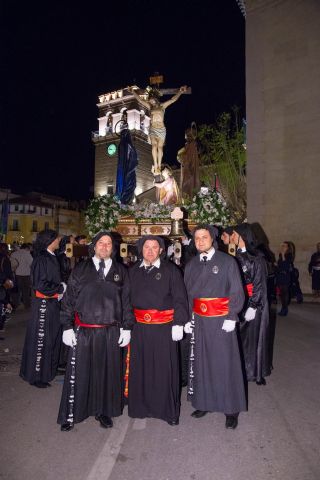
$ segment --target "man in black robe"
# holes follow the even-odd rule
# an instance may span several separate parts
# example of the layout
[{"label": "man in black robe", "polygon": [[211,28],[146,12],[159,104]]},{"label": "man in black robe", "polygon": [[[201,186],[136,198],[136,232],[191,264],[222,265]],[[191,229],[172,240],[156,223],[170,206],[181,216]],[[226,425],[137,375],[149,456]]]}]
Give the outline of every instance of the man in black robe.
[{"label": "man in black robe", "polygon": [[185,281],[189,302],[189,318],[193,318],[185,326],[185,332],[192,333],[190,354],[189,371],[188,398],[196,410],[191,414],[195,418],[200,418],[209,412],[223,412],[226,416],[226,428],[237,428],[239,412],[247,410],[247,406],[238,340],[235,327],[238,320],[238,314],[242,309],[244,298],[243,288],[237,263],[232,257],[214,249],[215,231],[214,227],[207,225],[199,225],[194,232],[195,245],[199,254],[188,263],[185,269]]},{"label": "man in black robe", "polygon": [[187,320],[187,298],[182,275],[178,267],[161,256],[166,249],[162,238],[150,235],[141,238],[138,244],[138,252],[144,259],[136,263],[129,271],[131,290],[131,296],[136,322],[133,330],[130,348],[129,385],[128,394],[128,412],[130,417],[137,418],[153,417],[167,421],[169,425],[178,425],[180,410],[179,355],[177,342],[183,338],[183,327]]},{"label": "man in black robe", "polygon": [[62,431],[69,431],[78,423],[93,415],[103,428],[113,427],[112,417],[121,416],[123,408],[123,376],[121,347],[125,347],[130,342],[131,330],[134,320],[130,300],[127,270],[113,258],[114,242],[111,232],[98,232],[91,244],[91,257],[76,265],[70,276],[62,306],[61,320],[64,329],[63,342],[70,347],[58,419]]},{"label": "man in black robe", "polygon": [[317,243],[316,248],[317,248],[316,252],[312,254],[308,267],[309,274],[311,275],[312,279],[312,289],[314,293],[315,297],[320,297],[320,243]]},{"label": "man in black robe", "polygon": [[61,281],[59,264],[54,252],[59,247],[59,239],[56,231],[50,230],[46,230],[38,233],[34,248],[34,258],[31,268],[31,283],[34,294],[32,301],[32,318],[28,321],[24,347],[22,357],[20,376],[31,384],[39,388],[45,388],[51,385],[48,383],[55,377],[58,365],[61,339],[61,327],[59,319],[60,309],[59,304],[66,286]]},{"label": "man in black robe", "polygon": [[254,381],[259,385],[266,385],[265,377],[271,374],[271,363],[270,352],[273,350],[270,348],[269,323],[269,308],[267,292],[267,269],[266,262],[261,252],[256,249],[256,240],[250,224],[244,223],[233,228],[232,241],[237,246],[236,258],[239,264],[246,296],[246,300],[241,317],[240,327],[240,331],[247,378],[248,381]]}]

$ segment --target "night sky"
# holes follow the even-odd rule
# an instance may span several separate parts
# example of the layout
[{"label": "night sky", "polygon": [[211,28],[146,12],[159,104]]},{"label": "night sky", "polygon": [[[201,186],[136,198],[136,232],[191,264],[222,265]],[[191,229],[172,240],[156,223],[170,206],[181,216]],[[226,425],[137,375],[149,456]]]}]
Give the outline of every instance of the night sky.
[{"label": "night sky", "polygon": [[158,71],[166,77],[163,87],[192,86],[192,95],[184,95],[166,111],[167,141],[164,160],[173,163],[177,150],[184,145],[184,130],[195,120],[197,124],[213,122],[219,113],[230,110],[232,105],[240,106],[244,117],[245,100],[244,19],[235,0],[185,1],[149,1],[145,0],[85,2],[85,7],[74,1],[30,2],[2,0],[0,15],[0,42],[1,46],[0,73],[1,128],[0,137],[0,187],[10,187],[15,194],[34,190],[63,196],[70,199],[86,199],[92,196],[94,177],[94,148],[91,142],[91,131],[98,130],[98,95],[130,85],[136,84],[142,88],[148,85],[150,75]]}]

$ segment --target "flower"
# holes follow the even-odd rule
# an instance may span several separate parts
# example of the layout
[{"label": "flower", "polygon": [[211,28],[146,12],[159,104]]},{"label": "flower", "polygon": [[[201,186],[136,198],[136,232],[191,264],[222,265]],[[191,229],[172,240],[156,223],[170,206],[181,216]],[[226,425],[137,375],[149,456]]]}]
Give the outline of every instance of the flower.
[{"label": "flower", "polygon": [[125,205],[121,205],[117,198],[109,195],[95,197],[90,203],[85,214],[85,222],[90,236],[93,236],[100,231],[103,230],[115,229],[122,215],[123,216],[130,216],[135,218],[136,222],[143,220],[148,220],[153,223],[170,218],[171,211],[173,210],[173,206],[160,205],[152,202],[145,204]]},{"label": "flower", "polygon": [[220,193],[212,189],[208,189],[208,192],[200,192],[195,195],[192,199],[192,203],[184,205],[186,210],[187,210],[189,217],[194,219],[199,220],[203,223],[214,224],[218,226],[226,225],[230,220],[230,213],[228,209],[225,201]]}]

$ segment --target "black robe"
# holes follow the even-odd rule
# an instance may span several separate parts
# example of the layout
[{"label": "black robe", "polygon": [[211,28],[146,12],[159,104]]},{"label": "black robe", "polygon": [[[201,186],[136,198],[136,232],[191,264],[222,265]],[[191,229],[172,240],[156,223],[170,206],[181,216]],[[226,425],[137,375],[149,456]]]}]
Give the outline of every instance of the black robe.
[{"label": "black robe", "polygon": [[[59,303],[57,298],[38,298],[33,295],[32,302],[32,317],[28,321],[26,334],[21,363],[20,376],[31,384],[37,381],[44,382],[49,382],[55,377],[57,369],[59,358],[61,338],[61,327],[59,319],[59,314],[60,310]],[[61,283],[59,264],[56,256],[51,254],[47,251],[43,251],[34,259],[31,268],[31,283],[33,291],[38,291],[44,295],[50,297],[63,292],[63,286]]]},{"label": "black robe", "polygon": [[[248,284],[253,284],[253,290],[251,298],[246,294],[246,300],[241,317],[240,330],[241,339],[247,378],[248,381],[261,381],[263,377],[270,375],[272,367],[272,359],[270,355],[271,350],[270,345],[269,318],[269,308],[267,290],[267,270],[266,263],[261,254],[254,255],[247,252],[237,252],[236,257],[241,270],[244,287]],[[244,320],[244,315],[248,307],[256,309],[255,318],[248,322]]]},{"label": "black robe", "polygon": [[312,255],[309,264],[308,268],[309,272],[312,276],[312,290],[316,291],[320,291],[320,251],[319,253],[318,251],[313,254]]},{"label": "black robe", "polygon": [[113,417],[121,415],[123,408],[123,387],[122,350],[118,344],[120,328],[131,329],[134,322],[130,300],[128,274],[126,268],[114,260],[104,281],[100,279],[92,259],[88,259],[76,265],[70,276],[65,295],[62,302],[61,320],[65,330],[73,328],[75,312],[79,315],[81,322],[87,324],[106,325],[100,328],[75,326],[77,345],[69,350],[69,354],[58,418],[58,424],[71,423],[79,423],[89,416],[102,415]]},{"label": "black robe", "polygon": [[232,257],[216,250],[213,257],[206,262],[201,262],[199,255],[195,257],[185,266],[185,282],[189,300],[190,320],[192,313],[193,300],[199,298],[229,298],[229,312],[223,316],[206,317],[194,314],[195,329],[194,334],[194,360],[190,354],[189,388],[191,380],[193,385],[193,393],[189,390],[189,398],[194,408],[202,411],[221,412],[228,414],[233,414],[247,410],[247,406],[244,381],[241,362],[239,346],[236,329],[231,332],[225,332],[222,328],[225,319],[238,321],[238,314],[242,308],[244,300],[243,288],[237,263]]},{"label": "black robe", "polygon": [[163,310],[174,309],[174,317],[173,322],[161,324],[151,324],[135,323],[132,334],[130,358],[128,412],[130,417],[137,418],[151,417],[171,421],[176,420],[180,413],[180,395],[178,342],[172,340],[172,325],[184,325],[187,321],[188,314],[186,293],[182,275],[177,266],[166,260],[161,260],[159,269],[155,267],[148,273],[144,267],[140,267],[140,262],[135,264],[129,271],[131,288],[131,298],[134,308],[146,310],[152,309]]}]

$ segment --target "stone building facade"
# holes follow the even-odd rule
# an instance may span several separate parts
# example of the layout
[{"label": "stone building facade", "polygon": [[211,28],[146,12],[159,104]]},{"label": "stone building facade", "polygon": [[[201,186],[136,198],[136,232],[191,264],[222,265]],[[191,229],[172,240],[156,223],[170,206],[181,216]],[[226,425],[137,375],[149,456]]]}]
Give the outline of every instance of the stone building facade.
[{"label": "stone building facade", "polygon": [[319,132],[320,112],[320,2],[316,0],[246,0],[246,50],[247,144],[247,172],[248,222],[259,222],[269,238],[271,248],[277,255],[281,241],[294,241],[296,248],[296,265],[299,269],[302,288],[304,292],[311,292],[311,283],[307,269],[310,256],[315,249],[315,244],[320,241],[319,217],[320,205],[320,136]]},{"label": "stone building facade", "polygon": [[118,147],[120,139],[121,122],[126,118],[131,135],[132,141],[137,151],[138,157],[138,166],[136,170],[137,184],[135,191],[135,195],[137,196],[153,187],[153,177],[151,170],[153,163],[151,151],[151,146],[148,142],[148,134],[150,118],[144,106],[138,102],[130,92],[126,89],[116,91],[99,96],[98,111],[98,118],[99,130],[92,133],[92,140],[95,147],[95,175],[94,192],[95,196],[115,193],[116,189],[116,177],[118,158]]}]

